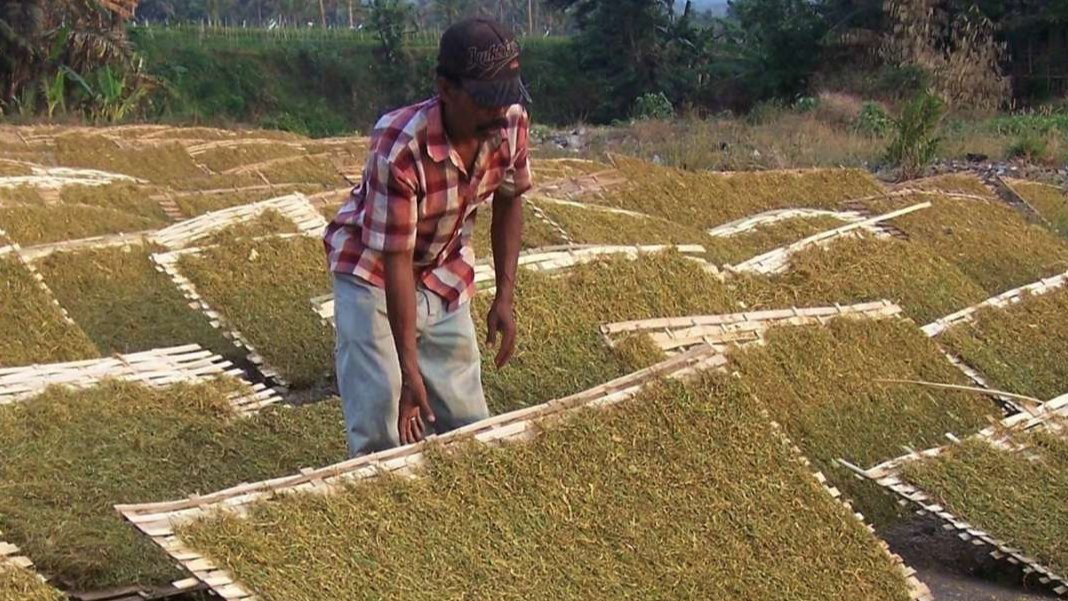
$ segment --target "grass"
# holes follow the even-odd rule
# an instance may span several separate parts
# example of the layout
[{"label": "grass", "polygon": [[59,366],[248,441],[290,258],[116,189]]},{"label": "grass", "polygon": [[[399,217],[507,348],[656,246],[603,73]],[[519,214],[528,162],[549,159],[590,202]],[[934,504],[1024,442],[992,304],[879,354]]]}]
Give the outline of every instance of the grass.
[{"label": "grass", "polygon": [[65,166],[90,168],[124,174],[144,179],[154,183],[165,184],[179,180],[200,178],[205,175],[188,154],[183,146],[177,143],[162,143],[150,145],[138,145],[126,148],[122,147],[114,141],[102,135],[66,134],[55,137],[55,153],[58,164]]},{"label": "grass", "polygon": [[61,189],[60,198],[64,203],[86,205],[112,209],[153,220],[159,223],[166,223],[167,217],[157,202],[149,198],[157,189],[127,182],[117,182],[101,186],[68,186]]},{"label": "grass", "polygon": [[932,201],[933,207],[893,220],[893,224],[907,233],[912,242],[925,246],[957,267],[981,286],[991,296],[1068,269],[1068,243],[1041,226],[1029,223],[1013,209],[1000,203],[928,195],[871,201],[871,206],[879,212],[924,201]]},{"label": "grass", "polygon": [[878,194],[882,188],[868,173],[858,170],[824,170],[732,173],[692,172],[657,166],[633,159],[615,157],[620,170],[629,179],[627,184],[609,191],[603,200],[606,204],[649,214],[693,227],[707,228],[769,210],[794,207],[837,209],[841,201]]},{"label": "grass", "polygon": [[[521,270],[516,295],[516,308],[518,332],[516,355],[508,366],[499,370],[492,365],[493,350],[483,347],[483,380],[488,404],[493,412],[502,412],[543,402],[578,392],[645,366],[633,363],[633,355],[616,352],[606,346],[599,333],[600,324],[613,321],[736,311],[735,293],[691,261],[675,253],[645,256],[635,261],[617,257],[575,267],[560,278]],[[484,335],[484,317],[493,298],[484,294],[476,297],[473,308],[481,339]]]},{"label": "grass", "polygon": [[[183,195],[174,197],[175,202],[186,216],[198,216],[206,213],[231,207],[275,198],[296,192],[310,194],[322,191],[322,187],[317,184],[293,184],[276,186],[269,189],[263,189],[210,194]],[[258,184],[264,183],[260,180]]]},{"label": "grass", "polygon": [[956,325],[941,335],[941,342],[960,355],[989,379],[993,387],[1046,400],[1068,392],[1068,351],[1063,344],[1068,336],[1068,289],[1062,288],[1048,294],[1026,298],[1019,303],[1006,308],[985,308],[976,313],[973,321]]},{"label": "grass", "polygon": [[849,237],[836,240],[827,248],[813,247],[793,255],[787,273],[770,276],[737,276],[734,281],[749,283],[744,299],[751,308],[774,308],[851,303],[887,299],[899,304],[908,316],[921,323],[926,323],[986,299],[989,294],[958,267],[922,245],[896,239],[876,239],[869,237]]},{"label": "grass", "polygon": [[86,205],[43,205],[0,206],[0,229],[4,229],[14,241],[27,246],[126,232],[131,232],[155,229],[165,224],[162,219],[146,217],[113,209]]},{"label": "grass", "polygon": [[969,385],[967,378],[942,357],[936,345],[907,320],[858,321],[837,319],[825,327],[793,327],[770,330],[766,345],[748,348],[732,354],[733,366],[750,392],[763,404],[813,463],[859,504],[859,508],[877,522],[887,519],[890,502],[868,483],[860,482],[832,462],[841,457],[865,467],[900,455],[902,444],[922,449],[940,444],[946,431],[967,434],[986,426],[986,416],[997,413],[994,403],[981,395],[875,382],[878,378],[916,380]]},{"label": "grass", "polygon": [[576,242],[582,244],[632,245],[639,244],[706,244],[710,239],[702,230],[654,217],[644,217],[600,211],[595,208],[583,208],[544,202],[534,201],[552,219],[561,225]]},{"label": "grass", "polygon": [[59,308],[55,306],[50,295],[43,291],[25,266],[11,254],[0,257],[0,366],[11,366],[68,361],[98,357],[98,351],[84,332],[64,319]]},{"label": "grass", "polygon": [[204,315],[191,308],[167,276],[156,270],[149,257],[151,249],[140,246],[55,253],[40,260],[37,267],[61,303],[99,349],[105,354],[134,352],[186,344],[194,342],[230,358],[241,355],[240,350],[213,328]]},{"label": "grass", "polygon": [[63,601],[67,598],[59,592],[40,580],[35,574],[28,570],[0,562],[0,601]]},{"label": "grass", "polygon": [[1006,182],[1013,190],[1022,197],[1052,226],[1055,231],[1063,236],[1068,236],[1068,195],[1056,186],[1023,180],[1010,180]]},{"label": "grass", "polygon": [[89,590],[136,584],[159,585],[184,576],[170,559],[116,515],[112,504],[124,502],[146,502],[186,496],[295,471],[301,467],[326,465],[346,457],[339,405],[333,402],[298,408],[277,408],[249,418],[235,418],[224,395],[235,385],[225,380],[194,385],[186,384],[155,390],[128,383],[108,382],[80,392],[53,388],[26,402],[0,407],[0,469],[5,485],[0,488],[0,524],[9,542],[19,545],[59,587]]},{"label": "grass", "polygon": [[270,367],[275,368],[294,388],[302,388],[318,383],[333,370],[333,334],[311,309],[310,299],[330,292],[331,286],[320,239],[300,236],[286,239],[230,239],[197,255],[185,255],[179,261],[179,271],[193,282],[204,299],[255,346]]},{"label": "grass", "polygon": [[938,457],[904,464],[903,478],[920,487],[956,516],[1024,551],[1028,555],[1061,574],[1068,572],[1068,509],[1063,502],[1063,491],[1068,489],[1068,439],[1039,431],[1012,435],[1013,442],[1027,446],[1027,451],[1015,452],[999,449],[982,440],[970,439],[952,447]]},{"label": "grass", "polygon": [[709,259],[718,264],[735,264],[775,249],[801,240],[812,235],[847,225],[846,221],[827,216],[794,218],[760,226],[753,230],[724,238],[706,237],[704,244],[708,250]]},{"label": "grass", "polygon": [[471,444],[450,453],[433,451],[423,479],[383,478],[351,485],[332,495],[289,494],[253,505],[247,519],[221,513],[183,527],[181,536],[265,599],[304,601],[326,597],[338,599],[528,599],[535,590],[538,597],[561,599],[772,599],[786,594],[797,600],[907,600],[904,580],[869,534],[819,488],[759,415],[750,411],[747,396],[725,379],[705,379],[691,386],[665,385],[613,409],[584,411],[547,424],[534,441],[495,448]]}]

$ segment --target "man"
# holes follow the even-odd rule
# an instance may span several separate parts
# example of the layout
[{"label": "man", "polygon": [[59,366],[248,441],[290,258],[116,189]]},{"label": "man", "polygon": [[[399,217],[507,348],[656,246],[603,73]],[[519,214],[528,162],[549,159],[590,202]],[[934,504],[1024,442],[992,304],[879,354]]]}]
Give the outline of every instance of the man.
[{"label": "man", "polygon": [[468,300],[474,295],[474,256],[471,241],[477,208],[492,200],[492,243],[497,293],[487,316],[489,345],[500,339],[495,362],[500,369],[513,354],[516,334],[513,297],[522,230],[521,195],[531,187],[527,145],[528,119],[520,101],[529,100],[519,75],[519,47],[510,31],[490,19],[471,19],[448,28],[440,42],[435,98],[387,114],[376,124],[362,182],[324,232],[324,243],[334,279],[338,385],[343,402],[350,453],[355,456],[421,440],[432,430],[439,434],[488,417],[481,381],[479,352]]}]

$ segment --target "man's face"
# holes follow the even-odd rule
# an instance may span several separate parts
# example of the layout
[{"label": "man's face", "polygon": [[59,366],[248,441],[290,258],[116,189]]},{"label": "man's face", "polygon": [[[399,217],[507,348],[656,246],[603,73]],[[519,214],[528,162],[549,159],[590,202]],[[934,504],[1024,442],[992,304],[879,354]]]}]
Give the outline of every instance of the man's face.
[{"label": "man's face", "polygon": [[489,138],[494,132],[507,126],[507,120],[505,116],[509,107],[505,106],[497,107],[486,107],[479,105],[461,86],[447,81],[439,81],[439,94],[452,109],[454,124],[465,133],[469,133],[481,139]]}]

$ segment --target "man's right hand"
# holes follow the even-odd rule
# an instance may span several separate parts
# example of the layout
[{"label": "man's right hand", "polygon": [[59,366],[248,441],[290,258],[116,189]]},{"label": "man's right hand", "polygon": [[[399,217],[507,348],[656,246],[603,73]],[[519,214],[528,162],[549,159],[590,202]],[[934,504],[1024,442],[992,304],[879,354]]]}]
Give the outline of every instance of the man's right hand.
[{"label": "man's right hand", "polygon": [[416,374],[410,377],[403,377],[398,414],[398,431],[401,445],[413,444],[422,440],[426,429],[426,422],[433,423],[435,419],[428,402],[426,390],[421,375]]}]

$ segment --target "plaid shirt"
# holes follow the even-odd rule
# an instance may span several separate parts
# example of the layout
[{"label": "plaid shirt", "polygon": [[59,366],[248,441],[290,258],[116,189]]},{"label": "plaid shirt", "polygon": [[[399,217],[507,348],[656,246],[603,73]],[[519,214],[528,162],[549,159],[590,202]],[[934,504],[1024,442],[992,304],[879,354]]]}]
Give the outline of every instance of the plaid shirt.
[{"label": "plaid shirt", "polygon": [[374,286],[384,287],[383,252],[412,251],[418,282],[444,299],[452,311],[474,295],[474,254],[471,243],[477,209],[502,189],[517,197],[531,188],[531,175],[528,160],[528,117],[521,104],[512,106],[506,114],[508,125],[482,144],[469,178],[460,157],[445,136],[439,99],[435,98],[391,112],[380,119],[372,133],[371,148],[362,179],[323,234],[330,271],[354,275]]}]

